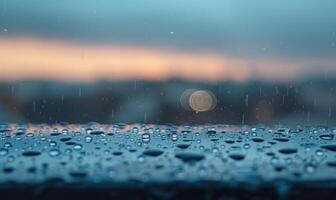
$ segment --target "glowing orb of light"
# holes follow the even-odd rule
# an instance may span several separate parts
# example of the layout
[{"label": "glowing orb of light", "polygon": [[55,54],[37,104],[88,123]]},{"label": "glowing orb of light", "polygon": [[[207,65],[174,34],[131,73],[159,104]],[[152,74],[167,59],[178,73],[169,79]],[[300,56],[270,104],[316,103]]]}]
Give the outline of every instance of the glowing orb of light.
[{"label": "glowing orb of light", "polygon": [[204,90],[198,90],[188,89],[182,94],[181,99],[181,103],[182,105],[185,109],[194,111],[199,112],[204,112],[213,110],[215,108],[217,104],[217,100],[215,96],[212,92]]}]

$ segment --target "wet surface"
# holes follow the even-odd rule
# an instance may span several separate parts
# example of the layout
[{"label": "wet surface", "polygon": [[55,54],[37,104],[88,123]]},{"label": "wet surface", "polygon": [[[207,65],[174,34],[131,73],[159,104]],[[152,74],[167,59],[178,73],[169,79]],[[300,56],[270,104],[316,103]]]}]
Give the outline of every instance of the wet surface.
[{"label": "wet surface", "polygon": [[329,188],[332,193],[336,187],[336,142],[334,136],[336,129],[329,127],[318,127],[248,126],[207,125],[203,126],[145,125],[136,124],[132,125],[121,124],[111,125],[103,125],[95,123],[91,123],[83,125],[75,125],[67,124],[51,126],[47,125],[32,125],[0,124],[0,185],[3,189],[9,186],[13,189],[26,185],[39,187],[56,183],[62,187],[76,186],[91,188],[131,188],[142,186],[170,186],[172,191],[176,187],[191,187],[209,188],[234,189],[246,188],[258,191],[266,186],[276,193],[276,197],[289,194],[290,188],[305,186],[309,185],[315,188]]}]

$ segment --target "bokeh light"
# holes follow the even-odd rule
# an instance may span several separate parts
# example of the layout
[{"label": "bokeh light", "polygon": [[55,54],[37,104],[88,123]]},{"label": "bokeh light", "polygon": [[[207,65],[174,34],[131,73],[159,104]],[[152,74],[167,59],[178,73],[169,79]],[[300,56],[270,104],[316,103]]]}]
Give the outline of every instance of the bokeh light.
[{"label": "bokeh light", "polygon": [[217,99],[215,95],[211,92],[209,91],[203,90],[187,89],[181,96],[181,104],[184,109],[191,111],[200,112],[204,112],[213,110],[216,107],[217,103]]}]

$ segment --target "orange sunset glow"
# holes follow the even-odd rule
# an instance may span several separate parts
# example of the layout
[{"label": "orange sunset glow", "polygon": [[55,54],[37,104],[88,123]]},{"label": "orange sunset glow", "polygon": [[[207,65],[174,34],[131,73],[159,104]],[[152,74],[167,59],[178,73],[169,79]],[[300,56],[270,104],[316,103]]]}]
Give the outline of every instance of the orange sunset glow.
[{"label": "orange sunset glow", "polygon": [[[264,62],[246,60],[227,56],[212,52],[185,52],[141,47],[108,45],[89,45],[77,43],[69,43],[62,41],[56,41],[21,38],[0,38],[0,80],[9,81],[35,79],[65,81],[78,81],[115,80],[137,79],[146,80],[164,80],[172,78],[179,78],[189,80],[213,81],[230,80],[242,81],[254,77],[263,76],[281,78],[288,77],[288,74],[294,74],[298,71],[298,66],[294,64],[271,61],[262,61]],[[251,65],[255,66],[252,70]]]}]

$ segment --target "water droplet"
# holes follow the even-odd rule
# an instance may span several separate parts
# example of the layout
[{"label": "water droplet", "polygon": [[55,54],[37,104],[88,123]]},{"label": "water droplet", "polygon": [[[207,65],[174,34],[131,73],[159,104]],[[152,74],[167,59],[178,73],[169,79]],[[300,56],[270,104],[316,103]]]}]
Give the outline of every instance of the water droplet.
[{"label": "water droplet", "polygon": [[177,144],[176,146],[181,149],[186,149],[191,145],[187,143],[180,143],[182,144]]},{"label": "water droplet", "polygon": [[38,151],[26,151],[21,154],[24,156],[31,157],[38,156],[42,153]]},{"label": "water droplet", "polygon": [[336,144],[331,144],[327,145],[322,145],[321,148],[331,151],[334,151],[335,153],[336,149]]},{"label": "water droplet", "polygon": [[334,135],[330,134],[322,134],[324,135],[320,135],[320,138],[323,140],[332,140],[334,137]]},{"label": "water droplet", "polygon": [[310,164],[305,167],[305,171],[308,173],[314,173],[316,169],[316,167]]},{"label": "water droplet", "polygon": [[150,135],[147,133],[143,133],[142,136],[142,141],[146,143],[150,142]]},{"label": "water droplet", "polygon": [[330,161],[326,163],[328,165],[326,166],[332,167],[336,167],[336,161]]},{"label": "water droplet", "polygon": [[139,128],[137,127],[133,127],[132,130],[133,135],[134,134],[138,134],[139,132]]},{"label": "water droplet", "polygon": [[230,154],[229,156],[231,159],[239,161],[244,159],[246,157],[242,154],[238,153],[232,153],[234,154]]},{"label": "water droplet", "polygon": [[255,142],[259,143],[264,142],[264,139],[260,138],[252,138],[252,141]]},{"label": "water droplet", "polygon": [[245,149],[249,149],[251,146],[250,144],[246,143],[243,145],[244,150]]},{"label": "water droplet", "polygon": [[54,147],[58,145],[57,144],[55,141],[50,141],[49,144],[50,147]]},{"label": "water droplet", "polygon": [[120,151],[116,151],[112,153],[113,155],[118,156],[122,155],[124,153]]},{"label": "water droplet", "polygon": [[315,153],[317,156],[323,156],[324,154],[325,153],[321,150],[316,150]]},{"label": "water droplet", "polygon": [[3,172],[8,174],[14,172],[14,168],[12,167],[5,167],[4,169],[3,167]]},{"label": "water droplet", "polygon": [[150,150],[145,150],[143,153],[144,155],[154,157],[161,156],[159,155],[163,154],[163,151],[159,150],[152,149]]},{"label": "water droplet", "polygon": [[145,160],[144,156],[141,155],[137,157],[137,161],[142,163],[142,162],[146,161]]},{"label": "water droplet", "polygon": [[97,130],[93,130],[89,132],[89,134],[94,135],[101,135],[105,133],[104,131]]},{"label": "water droplet", "polygon": [[203,160],[205,157],[204,155],[196,153],[186,152],[182,152],[184,153],[179,153],[175,154],[175,157],[183,161],[184,162],[191,162]]},{"label": "water droplet", "polygon": [[62,142],[66,142],[71,140],[73,138],[69,137],[63,137],[65,138],[61,138],[60,141]]},{"label": "water droplet", "polygon": [[80,144],[75,144],[73,147],[73,149],[78,151],[82,149],[84,147]]},{"label": "water droplet", "polygon": [[178,135],[175,133],[174,132],[171,136],[171,140],[175,142],[176,141],[178,140]]},{"label": "water droplet", "polygon": [[8,149],[12,147],[12,144],[9,142],[5,142],[4,147],[4,148]]},{"label": "water droplet", "polygon": [[293,148],[282,148],[284,149],[280,149],[279,152],[286,155],[291,154],[297,153],[297,149]]},{"label": "water droplet", "polygon": [[57,149],[52,149],[49,151],[49,155],[53,157],[58,156],[60,153],[61,152]]},{"label": "water droplet", "polygon": [[6,156],[8,154],[8,150],[3,148],[1,149],[0,150],[0,154],[1,158],[2,156]]},{"label": "water droplet", "polygon": [[274,138],[274,140],[281,142],[288,142],[290,140],[286,138]]}]

